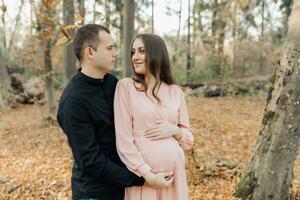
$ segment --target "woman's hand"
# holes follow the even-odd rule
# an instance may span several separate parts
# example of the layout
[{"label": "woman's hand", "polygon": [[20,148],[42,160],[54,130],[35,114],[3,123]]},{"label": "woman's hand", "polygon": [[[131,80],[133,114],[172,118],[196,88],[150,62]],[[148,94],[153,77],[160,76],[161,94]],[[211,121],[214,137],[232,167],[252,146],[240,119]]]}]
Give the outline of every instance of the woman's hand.
[{"label": "woman's hand", "polygon": [[179,127],[175,125],[170,123],[171,122],[159,120],[154,125],[144,132],[144,136],[149,139],[154,140],[166,138],[173,136],[178,140],[181,138],[182,134],[182,133]]},{"label": "woman's hand", "polygon": [[172,172],[165,172],[161,170],[158,172],[154,172],[150,171],[145,174],[144,174],[143,178],[144,177],[146,182],[145,183],[146,185],[150,185],[151,187],[160,188],[167,187],[171,185],[174,179],[174,176]]}]

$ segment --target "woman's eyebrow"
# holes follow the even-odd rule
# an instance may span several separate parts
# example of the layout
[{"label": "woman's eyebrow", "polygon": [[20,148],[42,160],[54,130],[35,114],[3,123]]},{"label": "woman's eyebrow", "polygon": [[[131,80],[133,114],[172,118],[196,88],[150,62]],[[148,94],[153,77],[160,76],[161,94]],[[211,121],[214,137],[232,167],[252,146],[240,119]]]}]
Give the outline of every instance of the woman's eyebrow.
[{"label": "woman's eyebrow", "polygon": [[[139,47],[136,49],[141,50],[139,49],[144,49],[143,45],[142,47]],[[132,49],[132,50],[136,50],[133,46]]]}]

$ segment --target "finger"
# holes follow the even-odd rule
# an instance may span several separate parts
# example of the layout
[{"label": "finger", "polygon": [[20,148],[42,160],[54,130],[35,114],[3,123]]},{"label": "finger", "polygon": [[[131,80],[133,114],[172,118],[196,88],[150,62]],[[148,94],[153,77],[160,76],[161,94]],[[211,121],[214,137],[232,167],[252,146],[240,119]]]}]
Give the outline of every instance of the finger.
[{"label": "finger", "polygon": [[172,176],[173,174],[173,172],[162,172],[159,174],[163,177]]},{"label": "finger", "polygon": [[148,139],[153,140],[163,139],[169,137],[169,136],[159,133],[156,134],[151,137],[147,137]]},{"label": "finger", "polygon": [[158,127],[160,126],[154,126],[144,132],[145,133],[149,133],[154,131],[160,128]]},{"label": "finger", "polygon": [[173,177],[167,181],[167,186],[169,186],[173,183],[174,179],[174,177]]},{"label": "finger", "polygon": [[153,174],[154,173],[158,173],[165,172],[165,169],[163,168],[159,168],[161,169],[152,169]]},{"label": "finger", "polygon": [[174,177],[174,175],[170,175],[164,178],[167,180],[169,180]]},{"label": "finger", "polygon": [[143,135],[148,138],[158,136],[159,135],[159,131],[157,130],[158,131],[153,131],[146,134]]},{"label": "finger", "polygon": [[147,138],[151,138],[157,136],[157,134],[155,133],[151,133],[143,135]]}]

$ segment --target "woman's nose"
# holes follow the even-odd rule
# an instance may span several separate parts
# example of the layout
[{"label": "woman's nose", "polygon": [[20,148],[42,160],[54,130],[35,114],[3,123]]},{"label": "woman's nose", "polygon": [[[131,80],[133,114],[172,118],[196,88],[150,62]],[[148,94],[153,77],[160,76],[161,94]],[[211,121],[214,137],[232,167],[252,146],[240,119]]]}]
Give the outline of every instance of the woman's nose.
[{"label": "woman's nose", "polygon": [[134,53],[132,56],[133,61],[134,60],[138,59],[138,57],[137,53]]}]

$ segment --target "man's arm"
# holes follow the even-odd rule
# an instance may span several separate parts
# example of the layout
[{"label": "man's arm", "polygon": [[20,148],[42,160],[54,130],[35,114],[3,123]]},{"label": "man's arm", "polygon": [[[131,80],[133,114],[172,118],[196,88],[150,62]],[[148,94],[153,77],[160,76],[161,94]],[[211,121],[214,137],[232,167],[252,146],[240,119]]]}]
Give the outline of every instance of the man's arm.
[{"label": "man's arm", "polygon": [[127,187],[137,185],[144,185],[144,179],[138,176],[131,172],[126,168],[120,166],[108,159],[105,155],[101,153],[100,145],[95,136],[95,131],[92,125],[86,109],[83,103],[80,102],[80,100],[68,97],[59,110],[58,115],[58,120],[61,127],[67,135],[68,139],[73,155],[73,156],[76,161],[86,174],[113,182],[123,187]]}]

